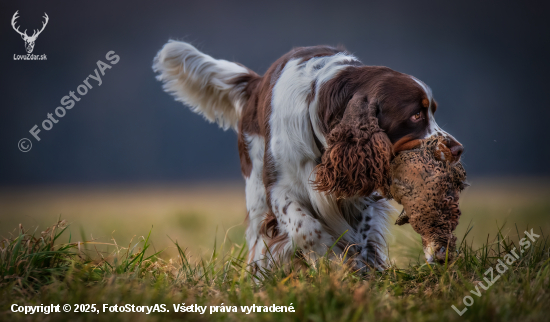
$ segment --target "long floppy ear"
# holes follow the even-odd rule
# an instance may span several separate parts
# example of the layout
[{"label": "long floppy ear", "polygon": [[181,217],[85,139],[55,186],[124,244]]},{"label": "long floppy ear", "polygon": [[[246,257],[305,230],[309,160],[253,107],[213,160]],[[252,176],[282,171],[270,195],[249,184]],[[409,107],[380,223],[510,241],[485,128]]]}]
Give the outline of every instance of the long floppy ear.
[{"label": "long floppy ear", "polygon": [[392,152],[392,145],[386,134],[380,129],[376,115],[378,104],[373,100],[369,103],[365,97],[360,95],[354,95],[348,103],[341,120],[329,133],[327,137],[327,148],[322,157],[321,163],[316,167],[317,171],[314,185],[317,190],[333,194],[337,197],[366,196],[379,188],[385,194],[388,188],[387,184]]}]

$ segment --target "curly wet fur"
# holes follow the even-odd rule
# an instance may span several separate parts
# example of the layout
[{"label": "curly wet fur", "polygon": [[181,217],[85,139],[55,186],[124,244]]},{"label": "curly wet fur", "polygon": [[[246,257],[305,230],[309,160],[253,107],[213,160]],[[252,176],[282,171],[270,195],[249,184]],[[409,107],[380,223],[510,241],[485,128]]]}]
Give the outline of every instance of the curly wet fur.
[{"label": "curly wet fur", "polygon": [[369,104],[365,109],[366,102],[361,98],[354,98],[349,103],[341,122],[329,133],[327,140],[328,147],[322,158],[321,162],[317,167],[316,179],[314,185],[317,190],[333,194],[338,197],[367,196],[377,189],[382,189],[383,193],[387,192],[387,180],[390,168],[390,162],[392,147],[390,141],[380,128],[376,116],[376,108],[375,104]]}]

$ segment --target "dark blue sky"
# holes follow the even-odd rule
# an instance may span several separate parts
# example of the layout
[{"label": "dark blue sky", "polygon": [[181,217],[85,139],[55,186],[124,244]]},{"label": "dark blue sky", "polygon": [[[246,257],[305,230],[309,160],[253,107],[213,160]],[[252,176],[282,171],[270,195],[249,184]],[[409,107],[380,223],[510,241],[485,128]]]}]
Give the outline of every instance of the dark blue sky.
[{"label": "dark blue sky", "polygon": [[[368,1],[278,1],[269,3],[258,1],[187,1],[123,2],[29,1],[17,4],[3,2],[0,6],[0,54],[2,104],[0,120],[0,186],[28,184],[191,181],[204,180],[232,180],[241,177],[235,135],[208,123],[163,92],[151,68],[152,58],[169,38],[186,40],[212,56],[239,62],[262,74],[275,60],[293,47],[323,44],[343,45],[367,65],[383,65],[415,76],[430,85],[439,106],[436,116],[439,124],[465,145],[464,163],[471,176],[549,175],[548,121],[550,117],[548,98],[550,83],[550,7],[547,1],[498,2],[386,1],[372,4]],[[90,80],[93,88],[48,131],[41,131],[39,143],[28,133],[60,105],[60,100],[78,87],[97,67],[97,61],[109,62],[104,56],[114,50],[121,60],[106,71],[100,87]],[[33,54],[47,54],[47,61],[14,61],[14,55],[25,54],[24,42],[9,24],[17,9],[20,31],[41,28],[43,11],[51,18],[36,42]],[[17,144],[21,138],[30,138],[34,147],[27,153],[19,152]]]}]

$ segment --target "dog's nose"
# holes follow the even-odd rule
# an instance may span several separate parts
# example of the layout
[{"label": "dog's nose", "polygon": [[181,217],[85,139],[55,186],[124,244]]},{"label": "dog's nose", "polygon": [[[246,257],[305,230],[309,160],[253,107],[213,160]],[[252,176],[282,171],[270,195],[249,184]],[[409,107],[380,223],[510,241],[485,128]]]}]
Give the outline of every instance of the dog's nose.
[{"label": "dog's nose", "polygon": [[459,144],[454,146],[450,149],[453,156],[454,157],[457,159],[459,159],[464,150],[464,148],[463,146]]},{"label": "dog's nose", "polygon": [[464,150],[464,149],[463,145],[458,142],[457,140],[450,136],[447,139],[446,145],[450,150],[454,162],[456,162],[461,159],[460,158]]}]

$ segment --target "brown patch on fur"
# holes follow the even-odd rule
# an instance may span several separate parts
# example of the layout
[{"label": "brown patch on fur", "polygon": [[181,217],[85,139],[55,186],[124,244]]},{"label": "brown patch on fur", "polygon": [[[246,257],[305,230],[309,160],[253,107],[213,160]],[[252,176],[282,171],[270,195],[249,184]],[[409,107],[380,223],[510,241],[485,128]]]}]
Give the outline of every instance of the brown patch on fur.
[{"label": "brown patch on fur", "polygon": [[422,100],[426,98],[426,93],[409,75],[403,74],[386,67],[374,66],[351,66],[343,69],[334,77],[325,83],[319,90],[318,116],[321,121],[320,128],[326,136],[341,121],[348,103],[356,93],[361,93],[372,103],[378,103],[377,117],[380,128],[384,131],[393,144],[404,136],[409,135],[414,139],[423,137],[427,131],[429,124],[428,117],[424,116],[424,121],[411,124],[410,117],[419,111],[426,112],[426,108],[422,106]]},{"label": "brown patch on fur", "polygon": [[382,188],[385,192],[387,180],[386,176],[389,172],[392,146],[388,138],[379,128],[376,116],[376,103],[368,103],[363,96],[355,96],[349,103],[340,123],[331,130],[327,139],[328,148],[322,157],[321,163],[316,167],[317,173],[314,185],[317,190],[333,194],[338,197],[349,197],[357,195],[369,196],[375,189]]},{"label": "brown patch on fur", "polygon": [[281,234],[270,240],[267,244],[272,254],[275,254],[279,252],[283,246],[287,243],[289,238],[288,237],[287,233],[283,233],[285,234]]},{"label": "brown patch on fur", "polygon": [[310,59],[314,57],[330,56],[344,50],[327,46],[316,46],[314,47],[301,47],[293,49],[275,62],[268,70],[262,79],[261,89],[261,93],[262,100],[252,108],[257,108],[262,116],[261,123],[266,143],[264,158],[264,170],[263,177],[266,188],[267,200],[268,206],[271,207],[271,202],[270,197],[271,189],[277,178],[276,168],[270,152],[270,140],[271,138],[269,120],[271,115],[271,109],[272,91],[279,77],[287,62],[293,59],[301,58],[302,62]]},{"label": "brown patch on fur", "polygon": [[[257,118],[257,113],[256,109],[247,109],[243,106],[243,112],[239,124],[238,147],[241,165],[241,171],[244,177],[249,178],[252,168],[252,163],[249,156],[247,143],[244,137],[245,134],[260,134],[260,129],[254,119]],[[257,74],[250,70],[249,69],[249,74],[245,74],[235,78],[232,82],[234,84],[239,84],[244,83],[246,84],[244,92],[245,94],[245,98],[249,101],[256,101],[256,90],[261,79]]]},{"label": "brown patch on fur", "polygon": [[434,137],[423,141],[421,147],[414,150],[401,152],[392,162],[390,196],[404,206],[404,213],[398,217],[398,224],[409,222],[415,231],[421,235],[424,247],[430,245],[434,246],[437,261],[444,261],[447,248],[451,259],[455,255],[456,237],[452,234],[458,224],[461,213],[459,207],[459,193],[467,186],[466,179],[466,172],[460,163],[454,164],[440,157],[450,153],[442,137]]},{"label": "brown patch on fur", "polygon": [[429,103],[430,103],[428,99],[426,98],[425,97],[422,101],[422,103],[423,107],[427,108],[429,107]]},{"label": "brown patch on fur", "polygon": [[314,100],[316,93],[317,80],[315,79],[314,79],[311,84],[310,92],[308,94],[306,98],[306,101],[308,105]]},{"label": "brown patch on fur", "polygon": [[318,46],[314,47],[305,47],[295,48],[277,60],[267,71],[262,77],[253,74],[248,81],[245,91],[248,98],[247,102],[244,106],[239,124],[238,144],[241,163],[241,170],[244,176],[249,177],[252,167],[245,138],[245,134],[254,134],[263,136],[265,140],[264,164],[263,173],[263,180],[266,190],[266,200],[269,208],[271,208],[271,199],[270,197],[271,189],[277,178],[277,173],[273,158],[270,152],[270,140],[271,138],[269,120],[271,115],[271,110],[272,90],[287,62],[292,59],[299,58],[306,61],[314,57],[327,56],[333,55],[344,50],[327,46]]},{"label": "brown patch on fur", "polygon": [[318,45],[320,46],[306,47],[300,47],[294,48],[290,53],[292,58],[290,59],[301,58],[300,63],[305,62],[315,57],[331,56],[341,52],[345,52],[345,48],[341,46],[335,47],[324,45]]},{"label": "brown patch on fur", "polygon": [[260,234],[263,235],[268,238],[273,238],[277,236],[279,234],[278,225],[277,219],[274,214],[270,213],[267,213],[265,217],[260,228]]},{"label": "brown patch on fur", "polygon": [[[272,254],[277,253],[288,241],[288,233],[283,233],[281,234],[278,228],[278,223],[276,218],[274,214],[268,213],[265,217],[262,223],[260,230],[260,235],[264,236],[267,239],[266,244]],[[263,248],[263,255],[267,255],[266,254],[267,249]]]},{"label": "brown patch on fur", "polygon": [[405,136],[393,144],[393,150],[394,154],[398,154],[399,152],[407,150],[411,150],[418,147],[422,144],[422,140],[418,139],[415,139],[409,136]]},{"label": "brown patch on fur", "polygon": [[[344,68],[334,77],[321,86],[318,95],[318,116],[321,121],[320,127],[325,136],[329,147],[323,152],[315,183],[317,190],[334,193],[340,197],[355,195],[367,195],[380,187],[383,191],[387,188],[382,182],[387,180],[389,173],[389,162],[393,156],[391,144],[395,144],[396,152],[412,148],[418,144],[418,140],[425,136],[429,127],[428,111],[425,103],[429,102],[425,92],[410,76],[392,70],[386,67],[354,65]],[[355,113],[349,112],[352,100],[356,97],[363,97],[365,102],[357,108]],[[411,116],[420,112],[424,116],[421,122],[411,122]],[[366,125],[367,131],[357,131],[361,125]],[[354,117],[345,117],[351,113]]]},{"label": "brown patch on fur", "polygon": [[282,71],[287,62],[293,59],[300,58],[302,63],[316,57],[331,56],[344,51],[344,48],[336,48],[328,46],[316,46],[314,47],[301,47],[295,48],[281,58],[270,67],[264,76],[265,79],[269,79],[272,81],[268,84],[264,84],[263,86],[268,86],[269,90],[264,90],[266,94],[265,96],[267,101],[257,107],[259,109],[265,109],[265,112],[263,121],[265,125],[266,151],[264,165],[264,182],[268,195],[268,205],[270,205],[270,200],[269,196],[271,188],[276,180],[276,170],[269,152],[270,133],[269,122],[269,118],[271,114],[271,108],[272,90]]},{"label": "brown patch on fur", "polygon": [[246,88],[246,92],[249,96],[248,102],[244,105],[239,125],[238,142],[243,174],[245,177],[250,174],[248,166],[250,159],[248,155],[248,149],[246,145],[245,134],[256,134],[264,137],[265,143],[263,177],[264,184],[266,188],[266,198],[269,208],[271,208],[270,189],[276,179],[276,172],[272,157],[269,151],[270,137],[269,118],[271,114],[271,103],[273,86],[278,79],[281,72],[288,60],[287,54],[276,61],[268,70],[265,75],[250,83]]},{"label": "brown patch on fur", "polygon": [[283,214],[287,215],[285,214],[287,214],[287,210],[291,203],[292,202],[288,202],[282,209]]}]

